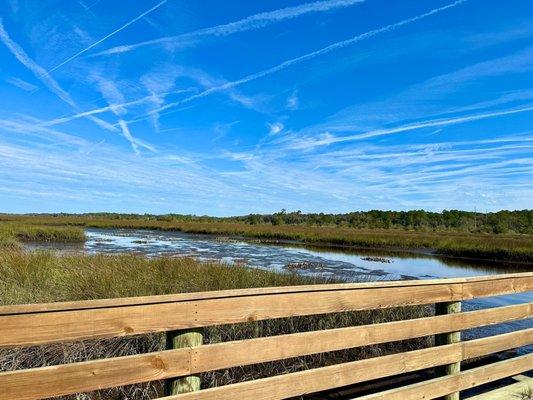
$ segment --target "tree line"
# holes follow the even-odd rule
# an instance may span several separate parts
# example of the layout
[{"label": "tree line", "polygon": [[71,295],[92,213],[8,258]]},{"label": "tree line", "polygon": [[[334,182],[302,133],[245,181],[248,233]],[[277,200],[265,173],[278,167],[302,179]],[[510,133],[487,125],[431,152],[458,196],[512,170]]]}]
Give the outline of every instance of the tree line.
[{"label": "tree line", "polygon": [[321,226],[325,225],[332,226],[342,226],[355,228],[378,229],[449,230],[472,232],[505,233],[516,233],[533,234],[533,210],[509,211],[505,210],[496,212],[484,213],[455,210],[445,210],[441,212],[431,212],[423,210],[399,211],[383,211],[379,210],[361,211],[339,214],[313,213],[303,213],[299,211],[289,212],[283,210],[277,213],[264,215],[260,214],[252,214],[241,217],[234,217],[235,220],[251,224],[257,224],[266,223],[275,225],[284,224],[304,224]]},{"label": "tree line", "polygon": [[108,219],[116,220],[121,219],[138,219],[168,221],[215,222],[229,222],[249,224],[332,226],[347,227],[363,229],[382,229],[439,230],[470,232],[533,234],[533,210],[502,211],[485,213],[455,210],[445,210],[441,212],[431,212],[423,210],[399,211],[384,211],[380,210],[360,211],[339,214],[319,213],[303,213],[299,211],[288,212],[284,209],[278,212],[270,214],[251,214],[242,216],[226,217],[219,217],[173,214],[158,215],[148,214],[93,213],[85,214],[45,214],[51,217],[72,217]]}]

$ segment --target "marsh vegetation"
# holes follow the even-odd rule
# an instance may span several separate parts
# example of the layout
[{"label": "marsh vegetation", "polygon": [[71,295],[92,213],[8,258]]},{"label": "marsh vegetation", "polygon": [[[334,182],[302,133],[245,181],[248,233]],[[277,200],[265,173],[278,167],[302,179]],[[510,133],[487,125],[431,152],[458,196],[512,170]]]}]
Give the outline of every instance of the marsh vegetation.
[{"label": "marsh vegetation", "polygon": [[0,248],[20,248],[23,242],[77,243],[81,243],[85,241],[85,233],[83,229],[79,227],[67,226],[54,226],[40,225],[16,222],[0,222]]},{"label": "marsh vegetation", "polygon": [[[335,223],[328,225],[316,225],[310,217],[300,222],[289,218],[278,223],[272,223],[267,219],[254,223],[246,217],[224,218],[177,216],[161,216],[118,214],[54,215],[26,215],[20,216],[6,215],[0,216],[0,220],[26,225],[108,228],[119,228],[165,230],[173,230],[181,232],[236,236],[268,242],[292,241],[314,245],[369,248],[376,249],[405,249],[419,251],[425,251],[447,256],[529,263],[533,261],[533,243],[531,211],[511,213],[513,223],[507,222],[507,226],[518,227],[511,233],[497,233],[480,230],[472,231],[442,227],[430,228],[422,225],[417,229],[413,228],[413,222],[401,228],[394,224],[389,228],[378,227],[355,227],[348,224]],[[289,216],[294,213],[282,213]],[[373,226],[378,224],[366,224]]]},{"label": "marsh vegetation", "polygon": [[[147,258],[137,255],[106,255],[62,254],[46,251],[24,251],[17,249],[4,249],[0,254],[0,304],[12,304],[106,298],[253,287],[327,283],[333,281],[320,278],[305,277],[290,273],[276,273],[253,269],[238,265],[230,267],[222,264],[201,262],[188,258]],[[0,369],[4,371],[149,352],[164,349],[165,339],[163,334],[151,334],[131,337],[39,346],[21,349],[5,349],[0,351]],[[209,343],[365,324],[426,316],[431,312],[429,307],[421,306],[363,312],[349,312],[327,315],[279,319],[205,328],[205,341]],[[346,361],[428,346],[432,343],[427,337],[419,339],[303,357],[287,360],[212,372],[203,374],[202,378],[204,387],[220,385],[276,374],[296,371]],[[162,382],[157,382],[101,391],[84,397],[69,396],[68,399],[143,399],[156,398],[162,394]]]}]

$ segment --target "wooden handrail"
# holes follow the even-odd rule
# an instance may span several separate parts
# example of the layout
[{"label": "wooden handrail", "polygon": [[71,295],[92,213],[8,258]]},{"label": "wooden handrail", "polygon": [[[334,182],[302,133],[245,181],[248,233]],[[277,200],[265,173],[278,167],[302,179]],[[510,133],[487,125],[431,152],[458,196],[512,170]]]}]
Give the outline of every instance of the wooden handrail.
[{"label": "wooden handrail", "polygon": [[[243,399],[266,400],[283,399],[390,376],[439,366],[522,346],[533,341],[533,329],[521,331],[453,344],[356,361],[260,379],[174,396],[165,397],[160,400],[196,399],[209,400],[226,400]],[[527,358],[533,361],[533,353]],[[530,363],[526,370],[530,368]]]},{"label": "wooden handrail", "polygon": [[[42,304],[6,306],[0,307],[0,347],[25,346],[84,339],[113,337],[279,318],[436,303],[455,302],[481,297],[533,291],[533,272],[485,277],[353,284],[320,285],[232,290],[171,295]],[[188,376],[209,371],[434,335],[529,318],[533,317],[533,302],[509,306],[385,323],[291,334],[173,349],[151,353],[0,373],[0,399],[37,399],[156,380]],[[533,328],[511,333],[346,363],[168,397],[164,399],[231,399],[235,398],[280,399],[394,375],[405,372],[458,363],[465,360],[533,343]],[[399,388],[389,398],[403,398],[402,393],[418,393],[423,388],[436,397],[457,392],[475,380],[497,379],[505,373],[514,374],[527,370],[532,356],[527,355],[514,362],[491,364],[492,372],[486,376],[478,372],[453,370],[448,376],[411,387]]]},{"label": "wooden handrail", "polygon": [[183,376],[214,370],[278,360],[307,355],[428,336],[453,330],[461,330],[529,318],[533,316],[533,302],[505,307],[454,314],[369,325],[283,335],[205,345],[195,348],[184,348],[151,353],[16,371],[0,374],[0,387],[13,388],[21,396],[34,390],[32,387],[23,387],[22,382],[39,382],[39,392],[47,397],[144,382],[151,380]]},{"label": "wooden handrail", "polygon": [[354,283],[303,285],[238,289],[202,292],[194,292],[164,295],[143,296],[105,299],[45,303],[29,304],[7,305],[0,306],[0,316],[10,315],[60,311],[75,311],[79,310],[142,305],[150,305],[200,300],[244,297],[262,295],[269,295],[331,291],[339,291],[361,289],[384,288],[395,288],[419,286],[429,286],[445,284],[449,285],[471,283],[486,283],[516,279],[526,279],[533,278],[533,272],[522,272],[524,273],[502,274],[472,277],[418,280],[386,281]]},{"label": "wooden handrail", "polygon": [[376,309],[454,301],[522,292],[533,290],[533,273],[526,273],[496,279],[478,278],[471,280],[453,280],[448,284],[445,280],[433,281],[427,284],[419,281],[410,281],[397,285],[381,284],[369,285],[330,285],[322,290],[319,285],[309,287],[305,292],[301,286],[292,291],[271,289],[272,292],[252,294],[246,290],[227,292],[220,296],[213,292],[208,296],[204,293],[181,300],[103,307],[17,313],[0,314],[0,326],[2,330],[0,337],[0,347],[30,345],[95,338],[107,338],[166,331],[288,317]]}]

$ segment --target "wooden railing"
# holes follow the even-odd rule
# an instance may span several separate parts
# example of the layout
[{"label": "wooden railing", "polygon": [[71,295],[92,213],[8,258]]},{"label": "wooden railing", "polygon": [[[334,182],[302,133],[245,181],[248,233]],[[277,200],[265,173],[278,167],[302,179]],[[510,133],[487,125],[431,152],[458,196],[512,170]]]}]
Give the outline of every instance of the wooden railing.
[{"label": "wooden railing", "polygon": [[[169,386],[173,394],[161,399],[266,399],[282,399],[435,367],[448,366],[446,375],[418,383],[364,396],[359,399],[428,399],[446,396],[453,399],[462,390],[528,371],[533,365],[533,354],[523,355],[462,372],[458,368],[462,361],[527,345],[533,343],[533,328],[462,342],[457,332],[471,328],[531,318],[533,313],[533,302],[460,313],[460,301],[476,298],[533,291],[533,273],[459,279],[301,286],[235,290],[118,299],[7,306],[0,306],[0,347],[43,345],[49,343],[124,336],[169,331],[168,350],[151,353],[5,372],[0,373],[0,399],[37,399],[164,379],[174,379]],[[435,304],[441,315],[408,320],[202,345],[202,327],[288,317],[428,304]],[[322,367],[260,379],[200,390],[198,374],[215,370],[440,334],[438,346]]]}]

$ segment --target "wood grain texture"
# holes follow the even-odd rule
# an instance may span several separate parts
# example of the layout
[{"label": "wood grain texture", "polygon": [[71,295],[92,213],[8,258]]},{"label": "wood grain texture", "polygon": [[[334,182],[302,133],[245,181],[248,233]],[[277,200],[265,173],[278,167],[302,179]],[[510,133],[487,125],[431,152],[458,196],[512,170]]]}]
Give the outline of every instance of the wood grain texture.
[{"label": "wood grain texture", "polygon": [[486,296],[523,292],[533,289],[533,273],[509,278],[468,280],[426,284],[418,282],[396,286],[376,284],[372,286],[330,288],[337,285],[327,285],[327,289],[321,290],[319,286],[306,289],[311,291],[278,292],[269,294],[241,294],[247,291],[240,291],[238,295],[135,305],[123,305],[104,308],[85,308],[68,310],[11,314],[12,309],[0,316],[0,347],[35,345],[47,343],[95,338],[105,338],[208,326],[296,316],[342,312],[454,301]]},{"label": "wood grain texture", "polygon": [[[309,332],[206,345],[197,348],[189,347],[146,354],[114,358],[10,372],[0,373],[0,399],[9,398],[33,399],[81,392],[173,377],[184,376],[207,371],[282,359],[355,347],[425,336],[450,330],[457,330],[527,318],[533,316],[533,303],[455,314],[378,324]],[[520,344],[529,338],[527,334],[515,333],[511,336],[493,337],[497,345],[489,348],[498,350],[509,341],[511,347],[515,345],[513,341],[518,339]],[[484,353],[488,347],[486,338],[482,342],[470,341],[468,347],[469,351],[467,355]]]},{"label": "wood grain texture", "polygon": [[[225,290],[218,291],[183,293],[166,295],[145,296],[77,301],[31,304],[9,305],[0,306],[0,315],[22,314],[57,311],[72,311],[76,310],[128,306],[156,304],[175,302],[221,298],[290,293],[322,291],[350,290],[382,287],[404,287],[438,285],[443,284],[488,283],[490,288],[490,282],[512,279],[533,279],[533,272],[494,275],[473,277],[402,281],[375,282],[307,285]],[[528,290],[532,290],[530,281]]]},{"label": "wood grain texture", "polygon": [[[478,386],[529,370],[533,364],[533,354],[528,354],[523,356],[491,364],[462,372],[456,375],[447,376],[369,395],[356,398],[358,400],[425,400],[439,398],[448,394]],[[499,399],[504,400],[509,400],[514,398],[506,388],[496,394],[508,396],[506,397],[492,397],[488,394],[471,397],[470,400],[494,400]],[[532,378],[530,384],[533,385],[533,379]],[[520,396],[515,398],[519,400]]]}]

